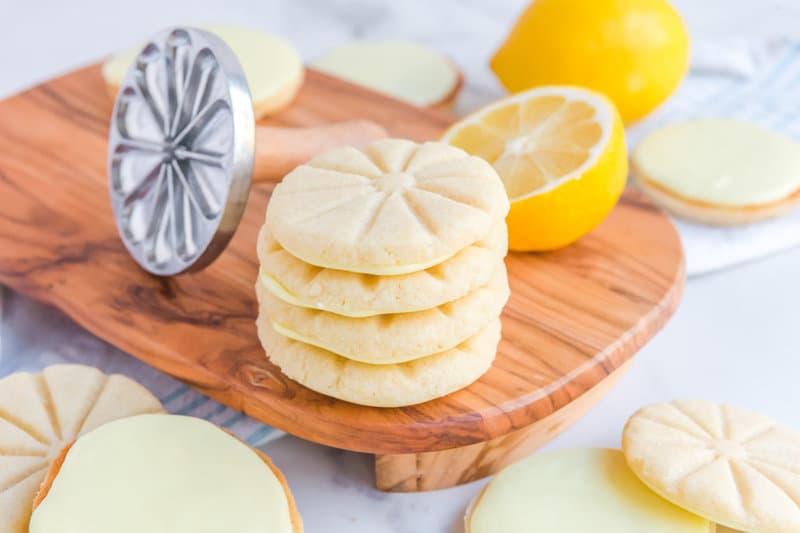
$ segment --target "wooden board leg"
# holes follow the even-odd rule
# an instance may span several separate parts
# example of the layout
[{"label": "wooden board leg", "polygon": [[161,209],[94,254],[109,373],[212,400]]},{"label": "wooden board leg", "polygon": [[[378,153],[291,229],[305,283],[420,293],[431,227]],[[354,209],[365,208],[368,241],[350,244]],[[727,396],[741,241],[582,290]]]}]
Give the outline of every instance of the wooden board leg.
[{"label": "wooden board leg", "polygon": [[483,478],[528,455],[549,441],[580,418],[603,396],[611,389],[627,370],[630,363],[626,363],[590,390],[552,414],[528,426],[492,440],[449,450],[413,454],[379,455],[375,456],[376,486],[379,490],[393,492],[416,492],[448,488]]}]

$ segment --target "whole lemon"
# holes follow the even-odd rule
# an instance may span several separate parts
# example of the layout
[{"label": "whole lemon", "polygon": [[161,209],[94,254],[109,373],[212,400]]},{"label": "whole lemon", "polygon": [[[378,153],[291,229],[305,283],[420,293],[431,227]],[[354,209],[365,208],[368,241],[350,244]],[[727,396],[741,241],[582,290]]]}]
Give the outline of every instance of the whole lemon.
[{"label": "whole lemon", "polygon": [[503,85],[512,93],[539,85],[560,84],[579,85],[604,93],[614,102],[626,124],[634,122],[652,111],[675,90],[687,70],[689,54],[689,36],[680,15],[666,0],[535,0],[520,17],[511,33],[492,59],[491,67]]}]

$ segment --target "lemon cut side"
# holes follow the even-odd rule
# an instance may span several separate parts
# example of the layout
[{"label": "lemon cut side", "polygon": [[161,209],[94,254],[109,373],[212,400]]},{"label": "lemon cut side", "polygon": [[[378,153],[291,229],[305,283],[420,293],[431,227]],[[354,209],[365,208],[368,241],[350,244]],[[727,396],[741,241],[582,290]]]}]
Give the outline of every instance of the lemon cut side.
[{"label": "lemon cut side", "polygon": [[550,250],[570,244],[593,229],[608,215],[624,189],[627,173],[627,152],[622,122],[613,104],[601,94],[577,87],[553,86],[538,88],[505,98],[480,110],[457,123],[444,134],[443,140],[491,163],[503,181],[511,203],[511,209],[507,219],[509,230],[509,247],[513,250]]}]

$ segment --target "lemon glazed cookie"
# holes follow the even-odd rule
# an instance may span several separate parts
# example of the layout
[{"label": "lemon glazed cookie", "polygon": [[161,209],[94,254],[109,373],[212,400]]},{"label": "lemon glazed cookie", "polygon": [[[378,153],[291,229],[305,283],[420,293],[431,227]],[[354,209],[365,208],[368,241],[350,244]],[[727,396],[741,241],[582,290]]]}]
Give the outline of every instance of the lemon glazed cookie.
[{"label": "lemon glazed cookie", "polygon": [[634,150],[631,159],[632,173],[639,187],[657,203],[677,216],[702,223],[723,226],[749,223],[783,215],[800,204],[800,143],[780,134],[746,122],[731,120],[697,120],[672,124],[656,130],[644,138]]},{"label": "lemon glazed cookie", "polygon": [[425,270],[397,276],[379,276],[318,267],[299,260],[286,251],[271,235],[266,225],[262,228],[258,241],[258,253],[261,265],[259,282],[275,296],[292,305],[327,311],[350,317],[361,317],[385,314],[413,312],[433,308],[458,299],[488,282],[507,252],[507,229],[503,220],[495,226],[485,238],[465,248],[449,259]]},{"label": "lemon glazed cookie", "polygon": [[79,365],[54,365],[37,374],[21,372],[0,379],[0,533],[27,533],[32,504],[51,462],[65,445],[77,437],[110,421],[138,414],[163,412],[163,408],[157,399],[139,384],[121,375],[106,376],[95,368]]},{"label": "lemon glazed cookie", "polygon": [[800,434],[761,415],[733,407],[705,401],[691,400],[651,405],[640,410],[628,421],[623,434],[623,448],[628,464],[641,480],[657,493],[677,505],[730,528],[756,533],[787,533],[800,531]]},{"label": "lemon glazed cookie", "polygon": [[257,321],[258,336],[267,353],[268,357],[286,376],[311,389],[322,394],[357,404],[378,407],[397,407],[418,404],[444,396],[471,384],[487,371],[494,360],[501,333],[500,319],[495,319],[476,335],[449,350],[409,362],[390,365],[373,365],[347,359],[326,350],[282,336],[274,330],[266,316],[262,314]]},{"label": "lemon glazed cookie", "polygon": [[357,318],[347,317],[328,312],[294,306],[276,298],[258,283],[257,294],[261,313],[268,316],[273,328],[283,335],[324,349],[351,360],[372,364],[385,364],[400,363],[420,358],[452,348],[475,334],[500,315],[510,293],[504,264],[500,263],[495,268],[490,282],[457,300],[431,309],[415,312]]},{"label": "lemon glazed cookie", "polygon": [[598,448],[576,448],[537,453],[504,469],[487,485],[470,506],[465,517],[465,533],[526,533],[530,532],[563,533],[611,532],[616,533],[713,533],[714,527],[709,521],[673,505],[647,488],[627,467],[623,454],[618,450]]},{"label": "lemon glazed cookie", "polygon": [[335,149],[315,158],[291,172],[275,187],[267,209],[266,222],[275,238],[289,253],[303,261],[321,267],[380,275],[396,275],[423,270],[448,259],[464,248],[484,238],[488,231],[508,213],[509,203],[502,183],[493,168],[483,159],[469,155],[457,148],[434,142],[419,144],[406,140],[388,139],[371,143],[363,152],[351,147]]},{"label": "lemon glazed cookie", "polygon": [[111,422],[83,436],[65,448],[52,466],[37,498],[30,524],[30,533],[143,533],[147,532],[192,533],[244,532],[253,533],[303,533],[302,522],[285,478],[265,455],[251,448],[224,430],[205,420],[186,416],[158,414],[135,416]]}]

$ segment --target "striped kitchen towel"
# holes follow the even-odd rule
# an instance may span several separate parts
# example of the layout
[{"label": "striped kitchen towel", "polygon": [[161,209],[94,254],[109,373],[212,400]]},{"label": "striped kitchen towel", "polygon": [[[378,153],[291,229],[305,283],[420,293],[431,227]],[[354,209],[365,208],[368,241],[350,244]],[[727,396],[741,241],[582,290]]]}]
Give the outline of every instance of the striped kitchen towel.
[{"label": "striped kitchen towel", "polygon": [[260,446],[285,434],[223,405],[198,392],[169,376],[143,363],[88,333],[55,309],[32,301],[10,290],[0,290],[0,377],[19,371],[37,372],[49,365],[67,363],[73,363],[93,366],[108,374],[117,373],[125,375],[141,383],[157,396],[170,413],[194,416],[206,419],[232,432],[252,446]]},{"label": "striped kitchen towel", "polygon": [[[690,73],[676,93],[652,115],[628,130],[628,141],[631,148],[648,132],[664,124],[695,118],[729,118],[746,120],[783,133],[800,141],[800,40],[784,38],[758,42],[746,41],[726,43],[700,43],[694,48]],[[685,246],[688,275],[700,275],[762,257],[800,245],[800,208],[781,218],[738,227],[721,228],[674,220]]]}]

